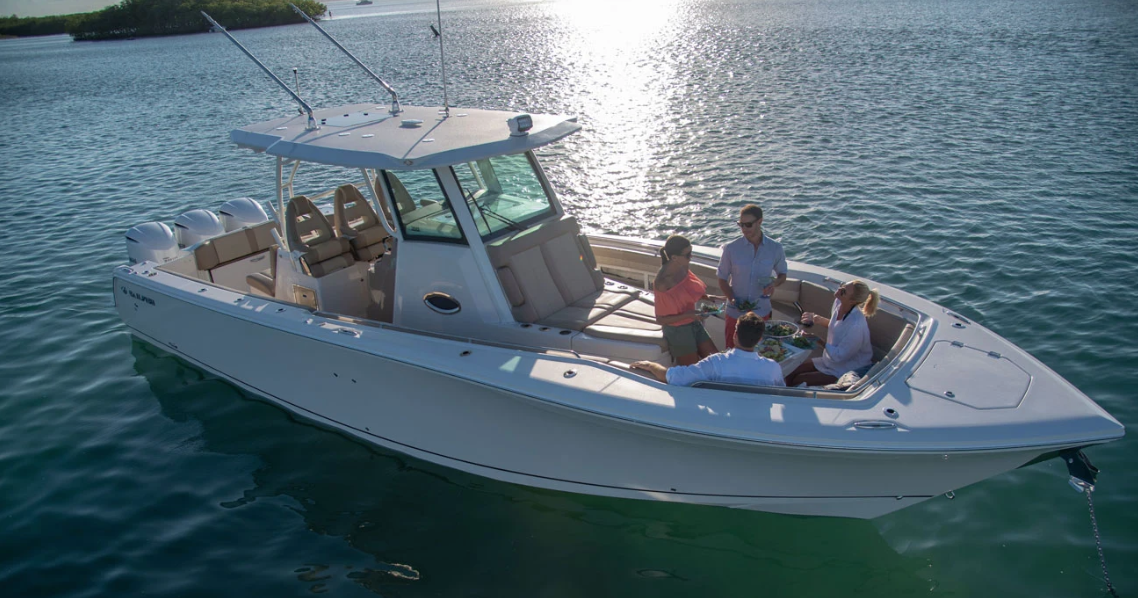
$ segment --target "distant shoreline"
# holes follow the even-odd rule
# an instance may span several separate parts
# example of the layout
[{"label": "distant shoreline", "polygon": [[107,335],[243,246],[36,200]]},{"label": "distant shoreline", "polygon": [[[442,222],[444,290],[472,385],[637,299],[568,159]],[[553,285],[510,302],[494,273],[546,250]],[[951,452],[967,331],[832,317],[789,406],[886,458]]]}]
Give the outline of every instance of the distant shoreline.
[{"label": "distant shoreline", "polygon": [[[67,34],[75,41],[94,41],[191,34],[208,32],[213,28],[199,13],[207,8],[211,16],[228,29],[244,29],[303,23],[304,19],[289,6],[290,0],[194,0],[179,5],[159,0],[124,0],[119,4],[95,12],[45,17],[0,17],[0,38],[26,37]],[[317,19],[328,12],[325,4],[313,0],[291,0],[309,16]]]}]

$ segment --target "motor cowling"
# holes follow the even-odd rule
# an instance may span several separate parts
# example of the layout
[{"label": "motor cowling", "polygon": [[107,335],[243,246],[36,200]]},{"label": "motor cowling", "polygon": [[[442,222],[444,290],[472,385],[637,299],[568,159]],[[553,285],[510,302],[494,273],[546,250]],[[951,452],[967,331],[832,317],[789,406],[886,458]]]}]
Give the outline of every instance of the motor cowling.
[{"label": "motor cowling", "polygon": [[220,235],[225,232],[217,216],[213,212],[202,209],[194,209],[179,215],[175,220],[174,227],[175,235],[178,245],[183,248],[191,246],[213,237]]},{"label": "motor cowling", "polygon": [[162,264],[170,261],[178,257],[180,253],[174,234],[168,226],[161,222],[148,222],[131,228],[125,234],[128,256],[131,264],[150,261]]},{"label": "motor cowling", "polygon": [[218,210],[225,233],[265,222],[269,219],[267,214],[260,204],[247,196],[226,201]]}]

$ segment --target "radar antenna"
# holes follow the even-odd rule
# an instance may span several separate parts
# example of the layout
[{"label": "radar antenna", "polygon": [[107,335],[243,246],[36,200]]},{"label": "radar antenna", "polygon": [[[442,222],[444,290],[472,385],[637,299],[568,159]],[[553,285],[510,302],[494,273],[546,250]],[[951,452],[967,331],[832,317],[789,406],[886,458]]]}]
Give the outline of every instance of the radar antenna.
[{"label": "radar antenna", "polygon": [[401,108],[396,91],[388,84],[366,66],[349,51],[327,32],[312,18],[294,4],[290,3],[291,8],[302,16],[339,49],[349,57],[369,75],[379,83],[392,97],[392,104],[390,113],[394,115],[401,112]]},{"label": "radar antenna", "polygon": [[222,26],[205,12],[201,10],[201,14],[219,31],[220,31],[254,62],[297,102],[308,115],[308,121],[306,126],[306,130],[315,130],[319,128],[314,117],[312,108],[298,95],[287,87],[287,85],[282,81],[248,50],[239,42]]}]

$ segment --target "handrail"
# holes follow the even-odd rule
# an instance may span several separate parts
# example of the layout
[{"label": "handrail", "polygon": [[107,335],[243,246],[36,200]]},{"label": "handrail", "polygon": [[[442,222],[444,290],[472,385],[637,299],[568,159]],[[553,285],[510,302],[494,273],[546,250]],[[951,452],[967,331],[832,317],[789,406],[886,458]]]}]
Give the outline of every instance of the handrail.
[{"label": "handrail", "polygon": [[313,19],[294,4],[290,3],[291,8],[302,16],[339,49],[349,57],[369,75],[374,79],[387,91],[392,95],[392,104],[390,112],[393,116],[401,112],[401,108],[396,91],[387,83],[372,71],[328,33]]}]

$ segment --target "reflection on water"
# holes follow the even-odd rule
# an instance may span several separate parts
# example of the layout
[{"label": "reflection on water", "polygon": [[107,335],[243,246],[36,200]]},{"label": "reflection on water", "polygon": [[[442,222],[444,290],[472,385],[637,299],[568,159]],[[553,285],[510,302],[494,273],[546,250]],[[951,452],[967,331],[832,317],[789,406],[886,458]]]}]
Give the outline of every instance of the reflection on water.
[{"label": "reflection on water", "polygon": [[[730,595],[745,587],[763,588],[771,595],[815,595],[846,587],[845,595],[873,595],[887,589],[893,595],[928,591],[926,563],[894,553],[870,522],[801,517],[577,495],[506,484],[439,467],[355,441],[299,420],[136,340],[132,347],[136,372],[145,377],[166,418],[186,425],[192,451],[240,463],[248,481],[238,495],[215,503],[229,512],[222,519],[242,519],[241,513],[267,501],[276,515],[299,516],[310,534],[290,538],[296,580],[317,589],[345,580],[381,594],[398,585],[401,595],[522,595],[541,590],[551,595],[632,595],[649,591],[657,595]],[[322,550],[322,555],[342,554],[343,560],[314,562],[305,557],[312,535],[340,542],[346,550]],[[237,535],[210,539],[243,559],[258,561],[258,548]],[[265,559],[266,567],[282,563]]]}]

